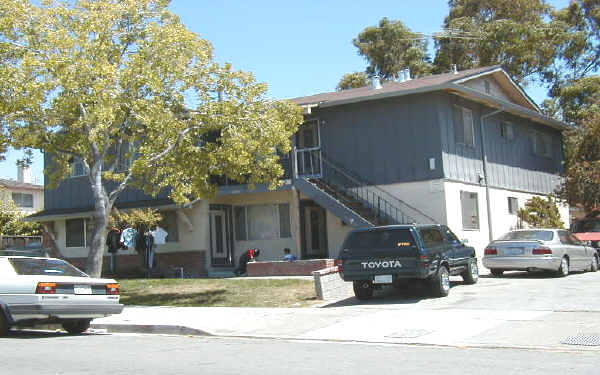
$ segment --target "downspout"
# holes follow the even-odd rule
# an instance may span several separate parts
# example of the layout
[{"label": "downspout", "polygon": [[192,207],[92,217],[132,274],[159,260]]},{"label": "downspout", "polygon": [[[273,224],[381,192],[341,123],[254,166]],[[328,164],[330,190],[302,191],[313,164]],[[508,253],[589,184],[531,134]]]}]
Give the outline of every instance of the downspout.
[{"label": "downspout", "polygon": [[488,232],[489,242],[493,241],[492,218],[489,187],[488,176],[487,155],[485,145],[486,145],[485,130],[485,125],[484,121],[488,118],[504,111],[503,106],[499,109],[491,112],[487,114],[481,116],[480,121],[481,133],[482,157],[484,178],[486,195],[487,218],[488,220]]}]

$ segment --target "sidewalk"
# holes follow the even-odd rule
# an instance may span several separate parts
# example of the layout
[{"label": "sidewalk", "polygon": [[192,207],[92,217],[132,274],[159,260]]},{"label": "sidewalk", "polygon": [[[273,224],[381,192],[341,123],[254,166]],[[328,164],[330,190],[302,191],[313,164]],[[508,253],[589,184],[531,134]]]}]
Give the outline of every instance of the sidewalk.
[{"label": "sidewalk", "polygon": [[582,339],[594,341],[595,335],[600,335],[600,312],[562,312],[523,310],[441,309],[406,308],[402,309],[377,309],[354,307],[306,308],[225,308],[127,307],[122,314],[94,320],[91,328],[119,332],[206,335],[226,337],[245,337],[387,343],[471,347],[501,347],[577,351],[585,350],[600,351],[600,346],[562,345],[567,338],[578,335],[587,335]]}]

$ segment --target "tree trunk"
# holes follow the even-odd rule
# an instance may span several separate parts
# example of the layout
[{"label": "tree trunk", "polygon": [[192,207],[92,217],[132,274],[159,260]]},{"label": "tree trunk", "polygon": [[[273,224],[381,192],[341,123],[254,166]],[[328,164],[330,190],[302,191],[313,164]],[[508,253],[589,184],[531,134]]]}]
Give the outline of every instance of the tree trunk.
[{"label": "tree trunk", "polygon": [[51,227],[46,223],[42,223],[42,244],[44,248],[49,248],[49,252],[51,256],[55,258],[64,259],[64,257],[56,245],[56,241],[53,227]]},{"label": "tree trunk", "polygon": [[103,260],[107,233],[106,230],[110,213],[112,206],[109,201],[108,196],[102,184],[101,172],[98,170],[94,171],[93,168],[90,172],[91,175],[92,189],[94,200],[94,212],[93,216],[94,222],[94,226],[92,240],[86,266],[86,273],[92,277],[100,277],[102,272]]}]

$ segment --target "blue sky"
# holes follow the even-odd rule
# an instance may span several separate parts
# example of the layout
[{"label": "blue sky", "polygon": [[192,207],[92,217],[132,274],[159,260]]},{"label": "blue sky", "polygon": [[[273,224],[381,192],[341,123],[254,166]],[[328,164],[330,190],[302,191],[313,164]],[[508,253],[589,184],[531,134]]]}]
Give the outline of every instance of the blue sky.
[{"label": "blue sky", "polygon": [[[402,21],[414,31],[429,34],[439,30],[448,11],[447,0],[394,1],[382,0],[376,2],[307,0],[303,1],[219,1],[173,0],[171,8],[189,28],[213,44],[215,57],[218,62],[231,62],[236,69],[253,72],[256,79],[269,85],[269,96],[275,98],[290,98],[334,90],[341,76],[346,73],[365,70],[366,61],[357,54],[351,40],[367,26],[375,25],[383,17]],[[6,160],[0,163],[0,178],[16,178],[16,161],[22,154],[17,151],[11,151],[6,156]],[[42,184],[43,178],[43,155],[36,151],[31,174]],[[545,98],[545,90],[529,86],[526,91],[539,103]],[[554,7],[565,7],[569,0],[549,0]]]}]

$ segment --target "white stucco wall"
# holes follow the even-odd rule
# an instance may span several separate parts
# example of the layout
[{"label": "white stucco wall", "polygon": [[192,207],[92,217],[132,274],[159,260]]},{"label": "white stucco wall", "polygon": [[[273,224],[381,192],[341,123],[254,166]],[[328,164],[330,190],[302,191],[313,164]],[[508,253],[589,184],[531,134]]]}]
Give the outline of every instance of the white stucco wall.
[{"label": "white stucco wall", "polygon": [[410,205],[420,210],[440,223],[446,224],[446,211],[444,189],[444,180],[431,180],[425,181],[405,183],[385,185],[379,185],[378,187],[384,190]]},{"label": "white stucco wall", "polygon": [[339,251],[344,240],[346,236],[354,227],[348,225],[344,225],[340,219],[329,211],[326,210],[327,235],[328,249],[328,258],[337,258]]}]

